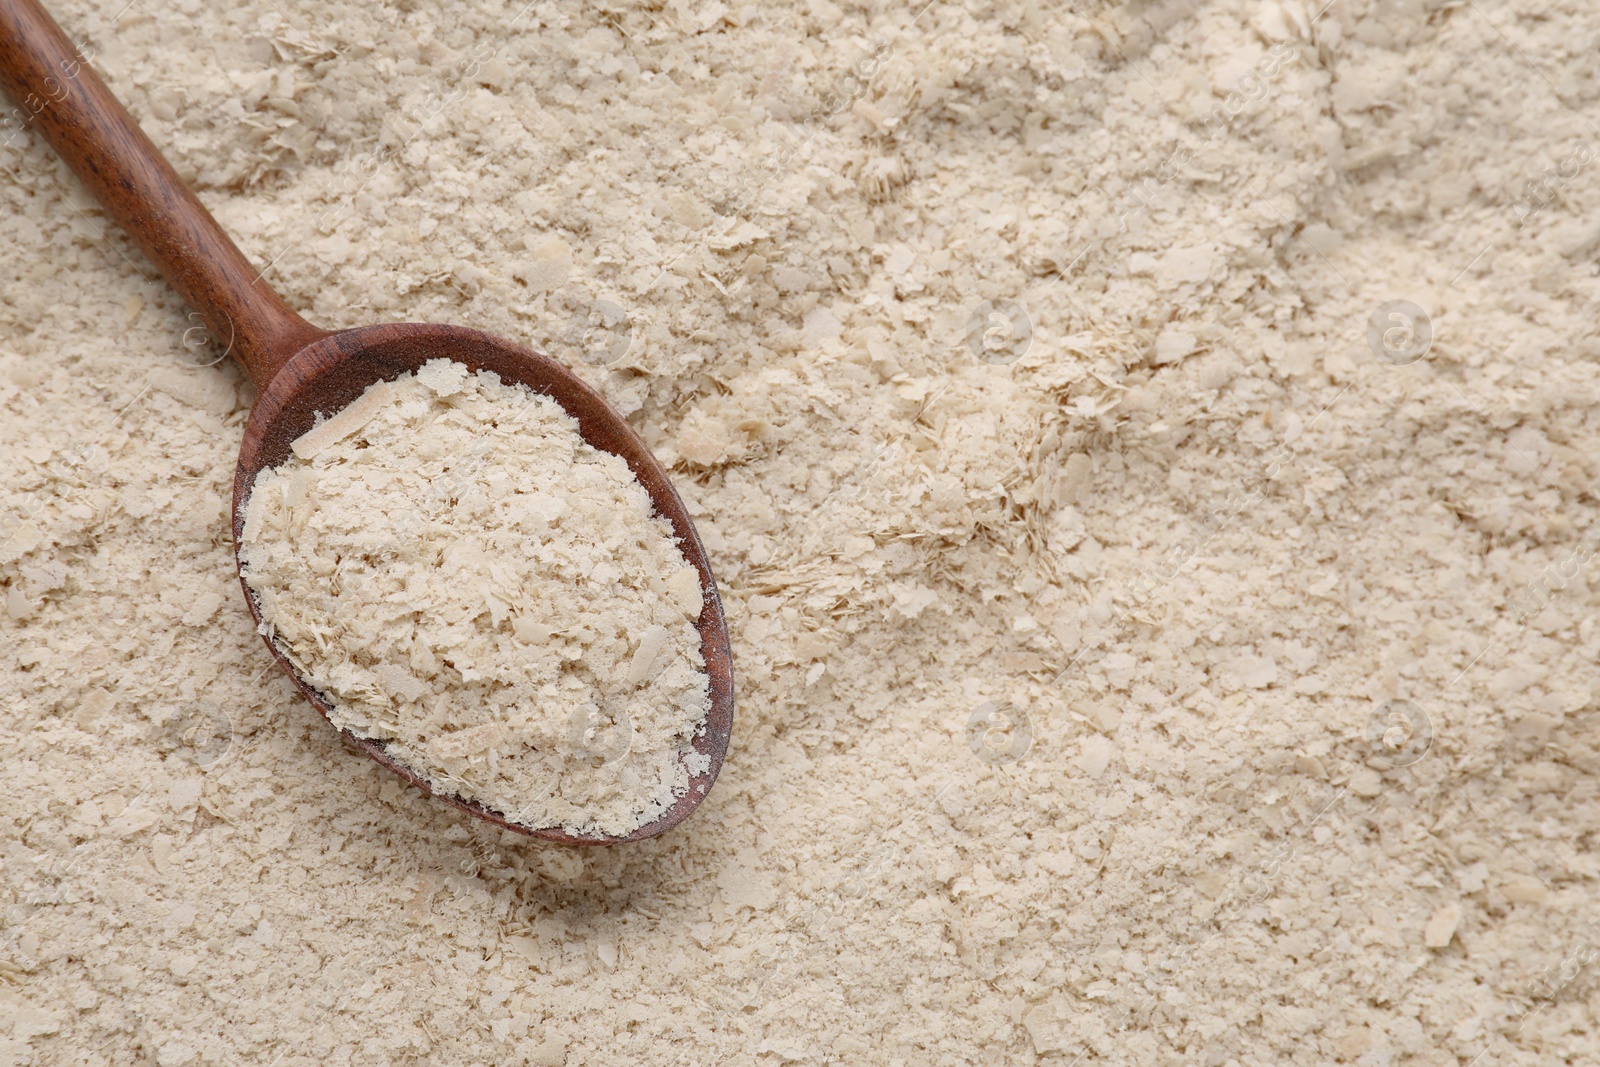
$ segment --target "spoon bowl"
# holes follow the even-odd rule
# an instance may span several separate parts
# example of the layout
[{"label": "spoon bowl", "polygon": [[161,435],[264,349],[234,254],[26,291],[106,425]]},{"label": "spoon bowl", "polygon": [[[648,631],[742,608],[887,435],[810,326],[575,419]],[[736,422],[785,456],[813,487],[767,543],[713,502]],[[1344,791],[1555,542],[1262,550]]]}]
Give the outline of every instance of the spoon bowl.
[{"label": "spoon bowl", "polygon": [[[568,844],[608,844],[654,837],[686,819],[706,796],[724,761],[733,719],[733,679],[729,640],[714,576],[691,519],[664,469],[626,420],[565,365],[547,356],[467,327],[430,324],[389,324],[329,332],[309,324],[273,292],[36,0],[0,0],[0,87],[18,105],[17,114],[46,139],[107,211],[122,224],[173,287],[201,314],[212,337],[227,338],[227,348],[256,384],[259,394],[244,431],[235,478],[232,508],[236,566],[246,503],[259,471],[285,462],[296,439],[314,426],[318,415],[330,416],[352,403],[371,385],[412,372],[431,359],[445,358],[523,385],[555,401],[578,422],[580,434],[591,446],[621,456],[677,536],[682,553],[699,573],[703,600],[698,626],[710,691],[710,711],[692,749],[710,760],[706,771],[690,776],[687,791],[659,818],[624,836],[578,835],[559,828],[529,828],[475,802],[434,792],[430,781],[388,754],[385,743],[341,730],[348,742],[407,781],[469,814],[521,834]],[[328,719],[329,698],[304,682],[267,636],[268,649],[309,701]],[[247,605],[259,625],[259,604],[241,577]]]},{"label": "spoon bowl", "polygon": [[[330,415],[356,400],[369,386],[414,371],[431,359],[448,358],[476,371],[492,371],[505,381],[519,383],[552,399],[578,421],[581,436],[592,446],[622,457],[651,498],[657,513],[671,523],[682,553],[700,574],[703,602],[698,624],[712,702],[704,729],[693,741],[694,750],[710,759],[708,770],[691,778],[686,792],[660,818],[622,837],[571,834],[558,828],[531,829],[475,802],[442,793],[436,798],[506,829],[568,844],[597,844],[639,840],[664,832],[690,815],[717,776],[727,748],[733,713],[732,661],[725,620],[708,559],[691,520],[667,474],[636,432],[601,396],[557,360],[484,333],[459,326],[394,323],[325,334],[289,357],[257,399],[246,426],[235,476],[232,516],[236,557],[243,530],[244,510],[258,473],[287,461],[293,441],[313,427],[318,414]],[[383,742],[342,731],[352,745],[427,793],[434,793],[428,780],[389,755]],[[268,646],[299,689],[326,719],[330,717],[328,698],[302,679],[269,639]],[[259,604],[240,577],[252,616],[260,623]]]}]

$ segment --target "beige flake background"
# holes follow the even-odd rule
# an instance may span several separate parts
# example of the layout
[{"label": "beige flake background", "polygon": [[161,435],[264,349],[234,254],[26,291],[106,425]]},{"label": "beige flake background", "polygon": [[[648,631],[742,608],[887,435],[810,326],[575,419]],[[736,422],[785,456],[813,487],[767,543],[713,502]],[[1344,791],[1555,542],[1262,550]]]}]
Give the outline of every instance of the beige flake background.
[{"label": "beige flake background", "polygon": [[1145,3],[511,3],[57,0],[55,14],[275,286],[320,325],[427,319],[470,324],[572,360],[675,469],[723,582],[740,684],[735,740],[720,782],[691,824],[638,847],[574,853],[503,836],[429,802],[346,749],[275,670],[240,601],[224,510],[251,389],[144,261],[37,139],[0,130],[0,767],[0,1064],[699,1064],[1578,1065],[1600,1058],[1600,751],[1593,586],[1600,296],[1600,13],[1578,0],[1282,0]]}]

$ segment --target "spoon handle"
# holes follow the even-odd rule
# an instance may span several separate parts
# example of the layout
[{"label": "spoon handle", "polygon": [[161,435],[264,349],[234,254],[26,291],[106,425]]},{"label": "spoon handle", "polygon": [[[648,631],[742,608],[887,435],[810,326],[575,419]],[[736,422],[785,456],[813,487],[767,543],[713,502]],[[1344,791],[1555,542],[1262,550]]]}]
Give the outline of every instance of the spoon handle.
[{"label": "spoon handle", "polygon": [[231,351],[259,387],[264,387],[279,367],[301,347],[327,334],[299,317],[265,282],[44,9],[34,0],[0,0],[0,86],[16,105],[5,125],[27,124],[40,133],[111,216],[118,220],[168,281],[203,318],[213,338]]}]

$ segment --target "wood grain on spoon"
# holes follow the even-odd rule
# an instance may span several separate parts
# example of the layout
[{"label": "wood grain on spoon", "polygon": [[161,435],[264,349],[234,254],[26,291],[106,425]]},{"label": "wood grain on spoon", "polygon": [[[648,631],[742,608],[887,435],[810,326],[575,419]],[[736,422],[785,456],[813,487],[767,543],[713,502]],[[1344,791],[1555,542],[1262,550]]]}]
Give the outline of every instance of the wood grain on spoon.
[{"label": "wood grain on spoon", "polygon": [[[318,413],[331,414],[356,399],[368,386],[413,370],[431,358],[449,358],[550,396],[578,421],[582,436],[594,446],[622,457],[677,534],[685,557],[700,572],[703,601],[699,627],[711,694],[711,709],[694,749],[711,760],[707,772],[691,777],[688,790],[661,818],[623,837],[586,836],[521,826],[474,802],[442,795],[437,798],[506,829],[568,844],[605,844],[651,837],[685,820],[703,800],[721,768],[731,731],[734,704],[731,653],[716,583],[692,521],[665,472],[636,432],[594,391],[559,361],[464,326],[393,323],[332,332],[308,324],[266,283],[36,0],[0,0],[0,86],[17,105],[17,114],[45,138],[111,216],[117,220],[257,385],[260,394],[245,429],[235,476],[233,504],[235,543],[242,530],[243,506],[258,471],[284,462],[294,439],[312,427]],[[350,742],[381,764],[431,794],[431,783],[387,754],[382,743],[344,733]],[[327,718],[327,698],[303,682],[268,639],[267,646],[305,696]],[[259,606],[246,588],[246,602],[259,624]]]}]

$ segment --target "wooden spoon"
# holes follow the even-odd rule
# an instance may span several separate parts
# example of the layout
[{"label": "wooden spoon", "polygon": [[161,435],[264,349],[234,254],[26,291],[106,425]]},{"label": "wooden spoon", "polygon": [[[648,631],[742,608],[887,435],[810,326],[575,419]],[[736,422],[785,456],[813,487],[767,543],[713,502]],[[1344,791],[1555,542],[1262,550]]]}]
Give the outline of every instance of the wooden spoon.
[{"label": "wooden spoon", "polygon": [[[224,342],[258,388],[258,398],[245,428],[234,481],[233,528],[236,556],[243,523],[242,509],[259,471],[286,461],[293,441],[313,426],[317,413],[332,414],[355,400],[366,388],[442,357],[519,382],[551,398],[577,420],[589,444],[622,457],[678,536],[684,556],[699,570],[704,601],[698,626],[710,685],[711,709],[694,749],[710,758],[709,770],[691,778],[687,792],[660,818],[623,837],[587,836],[522,826],[475,802],[438,794],[439,799],[505,829],[570,844],[604,844],[648,838],[679,824],[700,805],[718,774],[728,746],[733,710],[732,658],[718,592],[705,551],[670,478],[635,431],[593,390],[557,360],[469,328],[431,324],[388,324],[330,332],[307,323],[267,285],[36,0],[0,0],[0,86],[20,108],[18,116],[40,132],[99,202],[127,230],[176,291],[203,317],[212,337]],[[347,740],[380,764],[432,795],[431,783],[387,753],[384,743],[342,731]],[[327,718],[328,700],[300,678],[268,638],[268,648],[308,700]],[[259,606],[247,586],[243,588],[251,612],[259,624]]]}]

